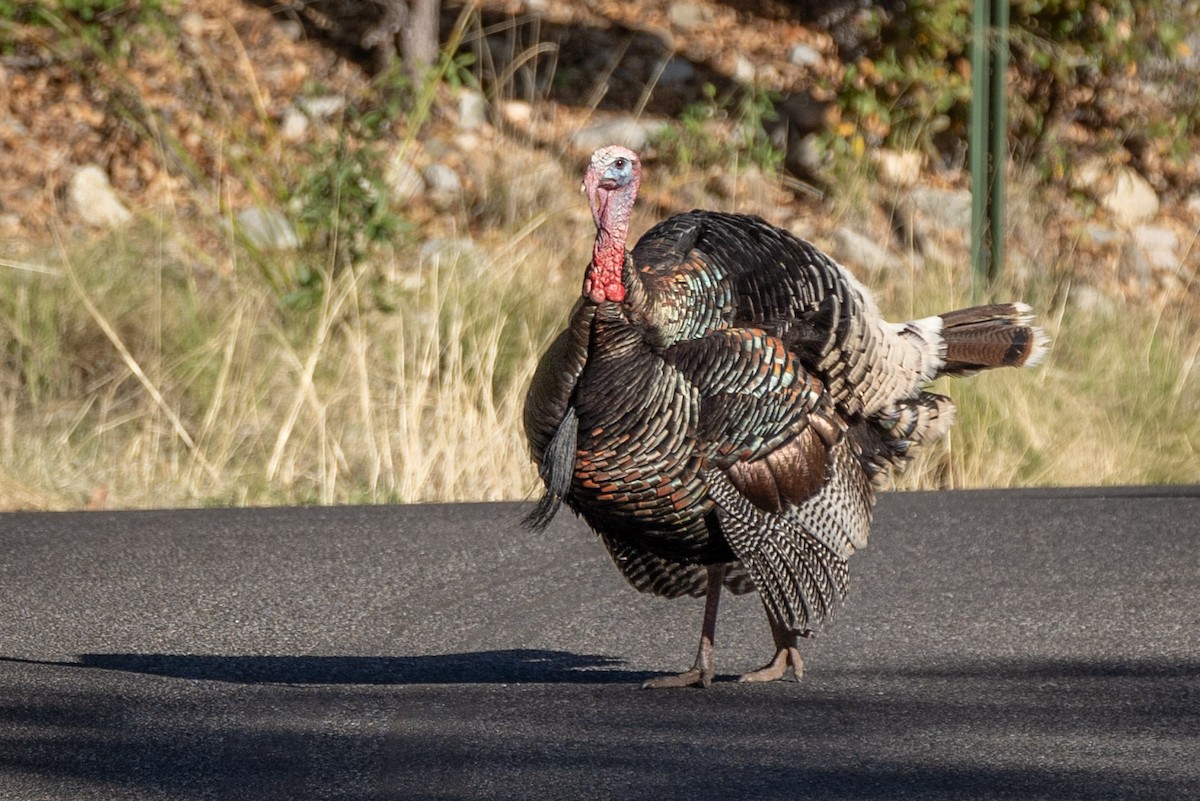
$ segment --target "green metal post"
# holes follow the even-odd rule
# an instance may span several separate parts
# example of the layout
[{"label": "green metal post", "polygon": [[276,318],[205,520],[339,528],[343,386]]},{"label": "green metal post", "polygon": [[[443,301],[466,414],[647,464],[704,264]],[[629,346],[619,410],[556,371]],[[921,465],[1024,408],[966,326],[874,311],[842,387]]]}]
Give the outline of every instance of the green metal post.
[{"label": "green metal post", "polygon": [[1007,71],[1009,56],[1009,0],[995,0],[992,10],[992,26],[990,114],[989,136],[990,168],[990,205],[989,224],[992,254],[987,276],[990,283],[994,283],[1004,268],[1005,254],[1006,167],[1008,158],[1007,143]]},{"label": "green metal post", "polygon": [[989,80],[988,30],[991,19],[991,0],[973,0],[971,58],[971,98],[968,146],[972,201],[971,210],[971,232],[972,295],[974,302],[981,302],[990,271],[991,253],[987,246],[989,214],[988,160],[990,149],[988,140]]}]

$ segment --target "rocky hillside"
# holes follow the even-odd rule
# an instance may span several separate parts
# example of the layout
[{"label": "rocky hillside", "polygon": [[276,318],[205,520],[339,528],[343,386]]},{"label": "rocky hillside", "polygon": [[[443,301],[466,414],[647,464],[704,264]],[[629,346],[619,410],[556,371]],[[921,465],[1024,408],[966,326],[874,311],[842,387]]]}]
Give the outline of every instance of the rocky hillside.
[{"label": "rocky hillside", "polygon": [[[790,4],[768,0],[492,0],[468,6],[447,1],[440,26],[446,53],[433,80],[414,84],[399,73],[369,74],[373,61],[282,0],[101,0],[48,4],[0,2],[0,509],[517,499],[534,487],[519,414],[532,367],[576,295],[593,223],[577,189],[590,150],[615,140],[639,147],[648,165],[634,235],[671,212],[702,207],[760,214],[832,251],[872,286],[889,315],[921,315],[971,301],[967,232],[970,201],[956,119],[930,120],[934,137],[898,144],[896,115],[848,104],[892,79],[862,55],[864,20],[832,13],[846,3]],[[1192,481],[1200,470],[1199,305],[1200,152],[1182,101],[1192,78],[1167,69],[1183,60],[1144,65],[1070,88],[1040,154],[1016,147],[1010,171],[1008,261],[1000,290],[1036,304],[1056,342],[1037,375],[963,382],[953,390],[963,415],[952,440],[907,486],[992,486]],[[104,8],[98,16],[54,16],[54,9]],[[1181,58],[1200,46],[1192,32],[1177,41]]]},{"label": "rocky hillside", "polygon": [[[469,230],[486,239],[497,161],[514,158],[558,175],[568,187],[583,155],[603,142],[620,141],[695,166],[706,175],[654,198],[663,211],[698,203],[744,207],[748,196],[768,197],[787,223],[867,269],[892,266],[927,256],[958,259],[965,239],[966,180],[959,157],[873,148],[860,139],[838,164],[820,144],[840,132],[853,141],[855,126],[843,120],[830,90],[848,68],[839,57],[854,21],[839,11],[812,18],[783,3],[674,0],[567,2],[492,0],[468,8],[446,4],[442,36],[459,52],[421,108],[390,119],[382,165],[394,204],[430,237]],[[74,36],[25,21],[5,23],[0,79],[0,233],[12,256],[53,231],[80,231],[123,223],[130,214],[170,214],[185,222],[239,217],[251,240],[281,248],[301,245],[288,202],[307,170],[346,129],[345,123],[381,103],[360,58],[330,45],[309,23],[240,0],[203,0],[193,3],[124,4],[126,19],[105,26],[69,20]],[[1175,158],[1160,158],[1144,146],[1109,147],[1082,122],[1067,120],[1058,141],[1070,168],[1056,180],[1036,181],[1038,197],[1015,197],[1014,210],[1040,221],[1035,253],[1023,250],[1027,220],[1014,216],[1018,262],[1035,266],[1046,254],[1076,251],[1091,265],[1084,281],[1109,298],[1148,294],[1190,295],[1200,255],[1195,240],[1200,213],[1200,151],[1195,142],[1176,142]],[[1109,87],[1127,114],[1160,114],[1168,74],[1147,69],[1148,80]],[[782,182],[753,168],[736,176],[709,151],[746,152],[746,136],[786,167]],[[874,168],[852,170],[854,151]],[[202,239],[217,235],[200,223],[193,232]],[[1191,69],[1200,57],[1192,55],[1179,65]],[[1200,50],[1195,34],[1184,45]]]}]

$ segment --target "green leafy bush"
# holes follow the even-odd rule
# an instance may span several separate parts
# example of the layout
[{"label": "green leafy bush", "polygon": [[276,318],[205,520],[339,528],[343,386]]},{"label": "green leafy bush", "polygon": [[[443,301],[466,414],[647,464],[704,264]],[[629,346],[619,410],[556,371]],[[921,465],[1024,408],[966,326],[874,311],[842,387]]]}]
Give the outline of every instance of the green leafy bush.
[{"label": "green leafy bush", "polygon": [[686,169],[703,169],[737,160],[738,156],[768,171],[775,171],[783,161],[785,153],[772,142],[763,124],[776,118],[775,97],[765,90],[752,90],[719,97],[715,86],[707,82],[702,88],[704,100],[688,105],[679,117],[678,125],[667,126],[655,139],[655,145],[663,159]]},{"label": "green leafy bush", "polygon": [[[1095,130],[1110,129],[1113,141],[1123,141],[1148,121],[1121,114],[1108,88],[1119,84],[1151,59],[1170,60],[1185,52],[1183,41],[1188,32],[1181,21],[1195,16],[1195,0],[1162,0],[1102,2],[1095,0],[1012,0],[1008,43],[991,40],[991,47],[1010,46],[1010,132],[1016,147],[1053,170],[1054,150],[1049,138],[1059,120],[1072,118]],[[861,137],[867,145],[889,144],[920,147],[932,155],[965,138],[970,98],[972,0],[915,0],[907,4],[876,5],[866,14],[859,40],[865,43],[863,55],[845,66],[840,80],[824,87],[838,101],[844,122],[830,137]],[[1170,135],[1197,133],[1196,95],[1181,90],[1176,96]]]},{"label": "green leafy bush", "polygon": [[70,36],[79,36],[95,47],[111,48],[115,45],[127,41],[127,31],[136,24],[161,24],[165,18],[166,7],[172,0],[54,0],[50,2],[28,2],[24,0],[0,0],[0,30],[7,25],[22,25],[49,28]]}]

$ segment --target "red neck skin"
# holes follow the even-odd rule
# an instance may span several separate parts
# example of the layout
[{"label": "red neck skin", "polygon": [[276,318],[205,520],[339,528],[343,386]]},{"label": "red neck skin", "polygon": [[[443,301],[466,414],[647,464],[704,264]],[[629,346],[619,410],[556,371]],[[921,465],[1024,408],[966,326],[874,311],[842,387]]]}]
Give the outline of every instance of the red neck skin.
[{"label": "red neck skin", "polygon": [[592,260],[586,271],[582,293],[596,304],[606,301],[621,302],[625,300],[626,288],[622,279],[625,256],[625,246],[637,185],[633,184],[613,190],[597,186],[588,186],[589,198],[597,228]]}]

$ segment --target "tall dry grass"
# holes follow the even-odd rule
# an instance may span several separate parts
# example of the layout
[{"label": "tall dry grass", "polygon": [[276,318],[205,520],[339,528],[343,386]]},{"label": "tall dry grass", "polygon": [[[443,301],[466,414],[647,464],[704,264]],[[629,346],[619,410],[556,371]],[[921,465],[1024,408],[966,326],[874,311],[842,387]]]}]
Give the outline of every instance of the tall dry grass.
[{"label": "tall dry grass", "polygon": [[0,372],[0,507],[73,508],[92,501],[118,507],[477,500],[518,497],[529,487],[531,474],[518,418],[531,367],[563,312],[556,271],[541,270],[526,248],[487,257],[463,252],[402,253],[388,311],[355,271],[333,275],[318,307],[299,313],[282,309],[275,295],[249,271],[228,281],[198,280],[181,266],[151,256],[159,248],[141,231],[112,234],[105,241],[63,251],[36,271],[0,268],[0,336],[5,344]]},{"label": "tall dry grass", "polygon": [[[103,238],[64,245],[36,260],[0,263],[0,506],[7,508],[75,508],[90,503],[124,507],[512,499],[526,497],[536,484],[520,425],[520,404],[534,364],[578,292],[578,272],[588,253],[588,231],[571,215],[522,217],[513,210],[514,226],[481,249],[402,249],[381,256],[384,288],[351,270],[332,275],[318,305],[299,310],[283,307],[259,272],[236,259],[230,276],[207,274],[170,241],[181,232],[141,223]],[[1028,272],[1005,293],[1037,304],[1054,345],[1044,365],[943,382],[961,412],[947,443],[922,457],[894,484],[902,488],[1191,482],[1200,478],[1200,327],[1189,309],[1147,303],[1086,311],[1072,300],[1069,268]],[[972,290],[963,269],[929,264],[924,269],[866,276],[891,318],[919,316],[967,304]],[[506,187],[509,198],[529,189]]]}]

